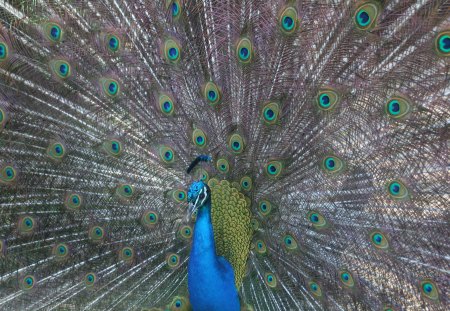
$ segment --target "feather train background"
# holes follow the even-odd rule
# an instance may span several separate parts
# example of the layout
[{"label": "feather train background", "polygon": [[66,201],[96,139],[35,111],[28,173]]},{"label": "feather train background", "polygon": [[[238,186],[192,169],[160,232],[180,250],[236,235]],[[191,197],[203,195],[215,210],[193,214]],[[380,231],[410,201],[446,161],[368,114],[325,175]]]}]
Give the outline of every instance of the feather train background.
[{"label": "feather train background", "polygon": [[[450,24],[450,1],[344,1],[182,0],[21,1],[0,1],[0,310],[138,310],[154,308],[188,311],[187,266],[194,223],[186,221],[186,190],[191,180],[226,180],[245,195],[252,218],[252,237],[240,297],[246,310],[449,310],[449,208]],[[197,167],[192,178],[185,173],[190,162],[200,154],[212,155],[214,162]],[[222,234],[240,234],[229,230]]]}]

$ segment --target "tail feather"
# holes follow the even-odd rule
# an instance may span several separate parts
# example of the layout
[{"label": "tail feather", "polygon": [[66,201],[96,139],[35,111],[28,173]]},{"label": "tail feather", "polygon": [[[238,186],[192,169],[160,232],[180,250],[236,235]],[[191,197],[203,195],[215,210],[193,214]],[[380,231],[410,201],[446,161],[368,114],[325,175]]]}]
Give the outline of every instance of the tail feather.
[{"label": "tail feather", "polygon": [[245,195],[254,232],[240,294],[245,308],[257,310],[370,310],[397,309],[444,310],[448,302],[446,277],[448,222],[448,148],[449,92],[448,83],[449,1],[376,1],[317,3],[309,1],[198,1],[170,0],[164,1],[68,1],[11,1],[0,5],[0,300],[2,309],[77,309],[136,310],[153,307],[188,310],[187,266],[194,223],[185,222],[187,186],[193,178],[215,181],[225,179]]}]

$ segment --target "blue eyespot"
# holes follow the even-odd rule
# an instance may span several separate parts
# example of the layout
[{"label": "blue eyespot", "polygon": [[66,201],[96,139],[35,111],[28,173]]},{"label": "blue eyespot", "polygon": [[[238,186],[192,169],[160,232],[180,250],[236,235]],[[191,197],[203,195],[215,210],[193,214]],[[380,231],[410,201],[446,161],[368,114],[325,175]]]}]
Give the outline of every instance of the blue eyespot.
[{"label": "blue eyespot", "polygon": [[67,245],[65,244],[57,244],[53,249],[53,255],[54,255],[56,259],[62,259],[67,258],[67,257],[69,254],[69,250]]},{"label": "blue eyespot", "polygon": [[443,37],[440,39],[440,43],[442,47],[442,48],[445,52],[449,52],[450,50],[450,36],[449,37],[448,35]]},{"label": "blue eyespot", "polygon": [[359,24],[362,26],[367,26],[370,22],[370,17],[368,13],[366,11],[362,10],[357,14],[357,19]]},{"label": "blue eyespot", "polygon": [[357,28],[364,31],[368,31],[376,27],[376,23],[377,19],[380,14],[381,10],[381,4],[376,1],[364,1],[356,10],[354,16],[354,21]]},{"label": "blue eyespot", "polygon": [[176,48],[172,47],[171,49],[170,47],[168,54],[169,52],[169,58],[172,59],[176,59],[178,56],[178,50]]},{"label": "blue eyespot", "polygon": [[27,277],[25,281],[29,286],[33,285],[33,279],[31,277]]},{"label": "blue eyespot", "polygon": [[269,102],[264,105],[262,109],[262,118],[263,122],[267,125],[276,125],[279,120],[279,119],[281,112],[281,107],[279,103],[274,101],[273,102]]},{"label": "blue eyespot", "polygon": [[159,154],[160,158],[163,162],[167,164],[171,164],[175,162],[175,154],[172,148],[171,148],[167,146],[161,146],[159,149]]},{"label": "blue eyespot", "polygon": [[60,35],[60,31],[59,27],[55,25],[56,26],[52,26],[50,32],[51,37],[55,40],[58,40]]},{"label": "blue eyespot", "polygon": [[335,155],[329,155],[325,157],[324,157],[320,164],[321,169],[326,173],[332,175],[337,175],[344,171],[345,167],[345,162],[340,158]]},{"label": "blue eyespot", "polygon": [[310,281],[308,284],[311,292],[315,297],[320,298],[324,295],[323,294],[320,285],[313,281]]},{"label": "blue eyespot", "polygon": [[66,79],[71,76],[72,73],[71,66],[68,62],[62,59],[54,59],[50,61],[49,65],[51,70],[55,75],[58,78],[63,80]]},{"label": "blue eyespot", "polygon": [[275,115],[274,111],[271,109],[269,108],[265,110],[265,114],[266,118],[270,121],[274,119]]},{"label": "blue eyespot", "polygon": [[119,37],[112,33],[108,33],[110,34],[107,34],[105,40],[105,44],[107,45],[107,49],[111,52],[114,53],[118,51],[119,51],[121,44]]},{"label": "blue eyespot", "polygon": [[90,272],[85,275],[85,279],[84,281],[86,286],[90,287],[94,285],[96,278],[94,273],[92,272]]},{"label": "blue eyespot", "polygon": [[319,89],[318,93],[315,98],[315,104],[316,104],[319,111],[330,111],[334,109],[338,104],[340,101],[340,96],[337,90],[331,87],[327,86],[324,86]]},{"label": "blue eyespot", "polygon": [[291,16],[286,16],[284,17],[283,18],[283,27],[287,30],[293,30],[291,29],[295,26],[294,21]]},{"label": "blue eyespot", "polygon": [[165,112],[170,112],[170,111],[172,107],[171,103],[167,101],[165,103],[164,101],[163,107]]},{"label": "blue eyespot", "polygon": [[441,52],[446,54],[450,53],[450,35],[447,34],[442,36],[439,39],[439,50],[443,51]]},{"label": "blue eyespot", "polygon": [[390,190],[392,194],[398,194],[400,191],[400,184],[396,182],[393,182],[390,186]]},{"label": "blue eyespot", "polygon": [[104,94],[109,97],[114,98],[119,94],[120,88],[119,83],[115,80],[111,78],[101,78],[100,80],[102,88]]},{"label": "blue eyespot", "polygon": [[118,151],[120,148],[119,144],[116,142],[112,142],[112,145],[111,146],[114,151]]},{"label": "blue eyespot", "polygon": [[394,101],[389,102],[389,113],[393,115],[398,115],[400,112],[400,105],[398,101],[396,100],[392,100]]},{"label": "blue eyespot", "polygon": [[163,56],[166,60],[169,63],[174,64],[178,63],[181,59],[181,52],[182,54],[181,48],[177,42],[173,39],[172,38],[168,38],[164,43]]},{"label": "blue eyespot", "polygon": [[335,167],[335,162],[333,158],[329,158],[326,160],[326,164],[327,168],[332,169]]},{"label": "blue eyespot", "polygon": [[270,287],[271,288],[276,288],[277,286],[277,280],[276,276],[272,273],[265,273],[265,281],[266,285]]},{"label": "blue eyespot", "polygon": [[371,243],[376,249],[383,250],[388,250],[390,246],[389,245],[389,241],[385,234],[379,230],[377,229],[375,229],[371,231],[369,235]]},{"label": "blue eyespot", "polygon": [[269,171],[273,173],[276,172],[276,167],[272,165],[270,166],[269,167]]},{"label": "blue eyespot", "polygon": [[0,43],[0,61],[1,61],[7,58],[8,54],[8,49],[5,43],[1,42]]},{"label": "blue eyespot", "polygon": [[409,191],[407,187],[405,186],[403,182],[397,179],[398,180],[394,180],[387,183],[387,189],[388,193],[392,199],[397,200],[406,200],[410,198]]},{"label": "blue eyespot", "polygon": [[25,225],[28,227],[31,227],[32,225],[32,221],[28,219],[25,221]]},{"label": "blue eyespot", "polygon": [[211,90],[208,93],[208,99],[212,101],[215,101],[217,97],[217,95],[215,91]]},{"label": "blue eyespot", "polygon": [[432,301],[437,302],[440,300],[440,296],[438,288],[438,285],[431,279],[424,279],[420,281],[420,287],[421,293],[423,297],[431,300]]},{"label": "blue eyespot", "polygon": [[46,38],[54,43],[56,43],[60,42],[63,36],[63,30],[60,25],[54,22],[52,22],[48,21],[43,24],[44,36],[45,34]]},{"label": "blue eyespot", "polygon": [[173,155],[172,154],[170,151],[166,151],[166,153],[164,155],[166,160],[171,160]]},{"label": "blue eyespot", "polygon": [[202,88],[203,97],[207,100],[208,104],[214,107],[215,106],[221,103],[221,91],[219,87],[216,83],[212,81],[208,81]]},{"label": "blue eyespot", "polygon": [[179,7],[177,3],[175,1],[172,5],[172,13],[173,17],[174,17],[178,16],[180,9],[179,11]]},{"label": "blue eyespot", "polygon": [[100,242],[104,239],[105,235],[105,231],[102,227],[98,226],[95,226],[91,228],[88,233],[90,239],[94,241],[95,242]]},{"label": "blue eyespot", "polygon": [[381,244],[381,243],[383,239],[382,235],[380,234],[375,234],[373,237],[373,241],[377,244]]},{"label": "blue eyespot", "polygon": [[267,250],[266,246],[265,245],[264,241],[260,240],[258,240],[254,243],[256,243],[256,248],[257,246],[256,252],[259,254],[266,254]]},{"label": "blue eyespot", "polygon": [[33,288],[35,284],[35,280],[34,276],[30,275],[26,275],[21,281],[21,285],[22,289],[27,291],[32,289]]},{"label": "blue eyespot", "polygon": [[68,73],[68,66],[65,64],[61,64],[59,68],[60,73],[64,76]]},{"label": "blue eyespot", "polygon": [[324,108],[328,108],[330,105],[330,97],[326,94],[322,94],[319,99],[320,101],[320,105]]},{"label": "blue eyespot", "polygon": [[278,18],[278,21],[280,25],[281,29],[282,32],[286,35],[290,35],[294,34],[296,29],[299,22],[299,18],[297,10],[294,6],[287,6],[281,13]]},{"label": "blue eyespot", "polygon": [[424,291],[428,293],[429,293],[433,290],[433,286],[429,283],[425,283],[423,286]]},{"label": "blue eyespot", "polygon": [[243,152],[245,147],[245,143],[243,138],[240,134],[236,133],[235,133],[231,135],[228,142],[228,145],[232,152],[236,154],[239,154]]},{"label": "blue eyespot", "polygon": [[404,97],[397,95],[399,96],[395,96],[388,100],[385,106],[385,112],[390,118],[395,119],[401,119],[407,116],[412,110],[413,106],[411,102],[407,99]]},{"label": "blue eyespot", "polygon": [[254,53],[253,45],[249,38],[245,37],[242,37],[239,41],[236,47],[236,54],[239,62],[243,64],[249,64],[251,63],[253,59]]},{"label": "blue eyespot", "polygon": [[123,247],[119,255],[119,258],[124,261],[129,263],[130,262],[132,261],[134,256],[134,252],[132,248],[130,247]]},{"label": "blue eyespot", "polygon": [[157,224],[158,220],[158,215],[153,211],[148,211],[144,212],[141,218],[141,223],[148,228],[152,228]]},{"label": "blue eyespot", "polygon": [[112,49],[116,49],[118,45],[118,41],[117,38],[111,37],[109,41],[109,45]]},{"label": "blue eyespot", "polygon": [[249,57],[250,56],[250,52],[249,52],[248,48],[244,47],[240,49],[240,56],[243,60],[247,60]]}]

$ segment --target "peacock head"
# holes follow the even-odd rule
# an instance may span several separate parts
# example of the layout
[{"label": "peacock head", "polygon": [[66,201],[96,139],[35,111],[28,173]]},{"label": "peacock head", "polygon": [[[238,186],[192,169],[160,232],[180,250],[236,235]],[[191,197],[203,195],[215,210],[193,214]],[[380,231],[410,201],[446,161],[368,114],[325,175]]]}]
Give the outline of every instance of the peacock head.
[{"label": "peacock head", "polygon": [[196,181],[191,184],[188,191],[188,201],[189,205],[188,214],[189,218],[191,218],[192,214],[198,209],[206,204],[210,200],[211,196],[211,190],[207,184],[200,180],[201,181]]}]

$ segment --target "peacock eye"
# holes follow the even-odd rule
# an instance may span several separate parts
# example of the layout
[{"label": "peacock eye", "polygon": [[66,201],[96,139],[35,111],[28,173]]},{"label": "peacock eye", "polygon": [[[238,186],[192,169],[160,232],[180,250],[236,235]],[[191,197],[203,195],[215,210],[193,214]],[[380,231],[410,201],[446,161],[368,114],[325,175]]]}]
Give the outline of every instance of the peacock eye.
[{"label": "peacock eye", "polygon": [[203,194],[202,192],[199,197],[201,198],[199,199],[203,199],[205,196],[204,192]]}]

